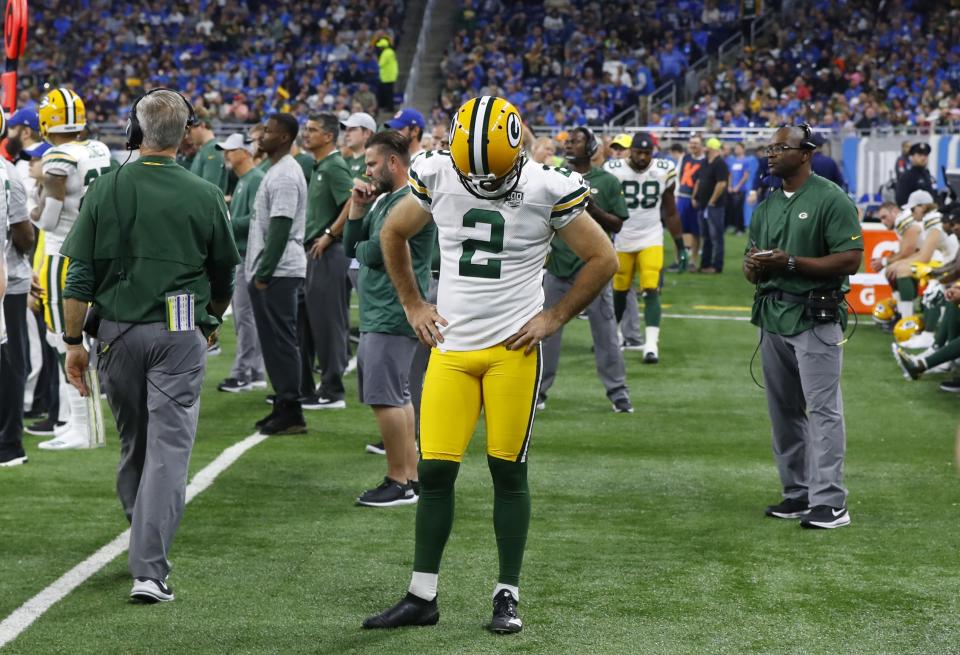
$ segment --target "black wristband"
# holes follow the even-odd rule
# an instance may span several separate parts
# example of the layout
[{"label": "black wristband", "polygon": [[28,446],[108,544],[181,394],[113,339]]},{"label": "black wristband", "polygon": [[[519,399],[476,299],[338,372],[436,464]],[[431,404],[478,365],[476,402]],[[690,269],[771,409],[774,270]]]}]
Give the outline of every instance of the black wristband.
[{"label": "black wristband", "polygon": [[83,343],[83,339],[82,335],[77,336],[73,337],[69,336],[64,332],[62,335],[62,339],[66,345],[73,346],[80,345]]}]

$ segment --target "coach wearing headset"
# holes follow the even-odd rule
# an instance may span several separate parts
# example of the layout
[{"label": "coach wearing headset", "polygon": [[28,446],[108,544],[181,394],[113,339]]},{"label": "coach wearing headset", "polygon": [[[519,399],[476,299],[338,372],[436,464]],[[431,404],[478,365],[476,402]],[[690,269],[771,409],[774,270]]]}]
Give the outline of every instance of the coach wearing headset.
[{"label": "coach wearing headset", "polygon": [[847,491],[843,484],[845,429],[840,386],[843,333],[847,313],[842,294],[849,288],[847,276],[858,271],[864,249],[856,206],[836,184],[813,173],[811,163],[816,143],[808,125],[779,128],[766,150],[772,175],[782,178],[782,187],[771,192],[753,213],[743,271],[748,280],[756,286],[752,322],[760,328],[762,365],[773,440],[773,449],[782,485],[783,501],[766,509],[767,516],[784,519],[800,518],[802,527],[833,528],[849,525],[850,517],[846,504]]},{"label": "coach wearing headset", "polygon": [[141,150],[138,160],[94,179],[87,192],[78,218],[61,251],[71,259],[65,291],[65,341],[68,345],[66,366],[69,380],[84,395],[89,394],[82,375],[89,361],[80,333],[95,331],[84,319],[89,302],[99,319],[99,372],[121,439],[116,490],[131,526],[128,563],[134,582],[130,597],[147,602],[170,601],[175,597],[166,580],[171,568],[167,554],[183,513],[189,460],[196,433],[207,340],[218,327],[231,298],[235,266],[240,262],[221,189],[178,166],[175,153],[195,115],[188,101],[174,90],[156,89],[141,97],[131,109],[127,148]]}]

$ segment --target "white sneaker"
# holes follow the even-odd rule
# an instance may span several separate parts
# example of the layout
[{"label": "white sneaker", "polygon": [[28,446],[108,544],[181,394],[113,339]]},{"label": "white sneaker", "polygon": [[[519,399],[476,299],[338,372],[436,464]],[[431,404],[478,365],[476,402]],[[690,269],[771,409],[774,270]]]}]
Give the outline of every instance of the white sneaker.
[{"label": "white sneaker", "polygon": [[38,444],[38,448],[48,450],[59,450],[86,449],[90,448],[89,439],[88,435],[74,429],[69,429],[64,432],[56,436],[52,439]]},{"label": "white sneaker", "polygon": [[655,364],[659,362],[658,347],[657,343],[648,343],[644,345],[643,364]]},{"label": "white sneaker", "polygon": [[252,380],[249,382],[251,390],[263,390],[267,389],[267,382],[265,378],[261,379]]},{"label": "white sneaker", "polygon": [[911,350],[928,349],[933,345],[935,336],[933,333],[925,331],[915,335],[909,339],[901,343],[899,347]]},{"label": "white sneaker", "polygon": [[173,590],[161,581],[149,578],[135,578],[129,597],[146,603],[167,602],[174,600]]},{"label": "white sneaker", "polygon": [[355,371],[357,367],[357,357],[353,355],[349,360],[344,372],[344,375],[347,375]]},{"label": "white sneaker", "polygon": [[546,403],[547,402],[543,401],[542,402],[538,402],[536,405],[536,409],[539,411],[544,411],[546,408]]}]

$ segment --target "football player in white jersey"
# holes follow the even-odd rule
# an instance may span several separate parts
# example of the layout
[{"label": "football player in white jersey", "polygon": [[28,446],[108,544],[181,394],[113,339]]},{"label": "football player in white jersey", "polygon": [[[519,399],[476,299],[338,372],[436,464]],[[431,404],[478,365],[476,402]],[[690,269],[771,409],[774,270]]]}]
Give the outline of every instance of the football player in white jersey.
[{"label": "football player in white jersey", "polygon": [[674,194],[677,176],[676,165],[669,159],[653,158],[654,141],[651,135],[641,132],[633,136],[629,158],[608,161],[604,168],[620,180],[630,216],[614,239],[620,267],[613,282],[615,316],[619,325],[625,311],[627,294],[636,276],[639,272],[641,293],[644,301],[645,337],[643,363],[657,363],[659,359],[658,343],[661,317],[660,291],[663,265],[663,223],[668,227],[679,253],[683,250],[682,229]]},{"label": "football player in white jersey", "polygon": [[[58,88],[49,92],[39,106],[40,135],[53,146],[42,157],[43,190],[38,206],[33,210],[31,218],[44,233],[45,253],[40,276],[46,299],[45,308],[48,341],[59,351],[62,367],[66,350],[62,337],[63,327],[63,309],[61,293],[66,281],[68,260],[60,255],[60,247],[76,220],[85,191],[93,180],[110,169],[112,165],[109,148],[97,140],[77,140],[86,127],[84,102],[80,97],[67,88]],[[69,400],[70,418],[65,429],[51,440],[38,444],[41,449],[60,450],[91,447],[91,439],[86,401],[71,385],[67,385],[66,395]]]},{"label": "football player in white jersey", "polygon": [[[494,486],[494,522],[500,569],[494,592],[491,630],[502,633],[518,633],[523,625],[517,613],[520,572],[530,517],[530,502],[527,484],[527,457],[540,376],[540,343],[588,305],[616,272],[616,257],[609,240],[597,223],[583,212],[591,190],[578,173],[529,161],[521,153],[523,130],[519,113],[508,101],[491,95],[468,100],[457,112],[451,124],[450,150],[428,152],[412,162],[409,174],[410,195],[396,205],[380,234],[385,262],[409,321],[423,344],[433,347],[424,382],[420,419],[420,500],[418,504],[413,574],[408,593],[399,603],[364,622],[365,629],[435,624],[439,616],[436,600],[438,573],[443,550],[452,527],[455,479],[482,408],[485,413],[488,463]],[[441,261],[437,306],[427,303],[416,288],[407,241],[432,219],[437,224]],[[555,306],[544,312],[543,268],[553,234],[559,234],[585,263],[569,292]]]}]

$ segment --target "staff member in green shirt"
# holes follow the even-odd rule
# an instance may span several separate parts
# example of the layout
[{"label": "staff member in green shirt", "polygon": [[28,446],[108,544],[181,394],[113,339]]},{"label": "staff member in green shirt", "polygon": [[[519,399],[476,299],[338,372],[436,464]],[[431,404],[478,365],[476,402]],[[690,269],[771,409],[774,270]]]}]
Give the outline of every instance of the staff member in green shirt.
[{"label": "staff member in green shirt", "polygon": [[350,196],[353,185],[352,175],[336,145],[339,134],[339,120],[334,114],[324,113],[309,118],[304,129],[304,144],[316,161],[308,181],[307,215],[304,245],[307,252],[307,270],[304,298],[304,307],[309,335],[301,335],[301,343],[310,338],[322,372],[319,390],[314,387],[310,359],[302,358],[301,392],[304,409],[338,409],[346,407],[343,378],[349,359],[349,300],[351,287],[348,275],[350,260],[346,257],[340,237],[334,229],[334,224]]},{"label": "staff member in green shirt", "polygon": [[[417,502],[419,490],[417,469],[418,461],[410,387],[410,369],[418,343],[386,270],[380,244],[380,231],[392,207],[408,193],[409,140],[394,130],[377,133],[370,139],[366,152],[366,172],[370,182],[357,180],[353,189],[350,213],[345,229],[346,254],[359,260],[360,340],[358,355],[358,385],[360,401],[371,406],[377,419],[387,458],[387,474],[382,484],[361,494],[357,504],[375,507],[398,506]],[[426,294],[430,278],[430,264],[436,226],[430,221],[409,242],[414,271],[421,295]]]},{"label": "staff member in green shirt", "polygon": [[[572,130],[566,144],[566,164],[572,170],[581,174],[591,188],[591,197],[585,210],[609,235],[619,232],[629,214],[619,180],[613,175],[590,163],[600,145],[589,128],[579,127]],[[618,337],[611,286],[608,282],[603,291],[585,308],[592,334],[597,372],[615,411],[625,413],[633,412],[626,380],[625,365]],[[574,285],[574,281],[584,263],[561,238],[554,236],[544,278],[545,310],[556,305]],[[560,356],[563,327],[543,342],[542,361],[543,370],[537,407],[544,410],[549,390],[556,379]]]},{"label": "staff member in green shirt", "polygon": [[[217,386],[218,390],[233,393],[266,388],[264,366],[244,269],[241,265],[236,267],[236,280],[232,299],[233,319],[236,336],[236,352],[230,375]],[[254,145],[252,139],[241,133],[233,133],[226,141],[217,144],[217,148],[224,153],[224,159],[228,168],[234,172],[238,180],[230,201],[231,226],[241,259],[245,256],[250,223],[254,208],[254,201],[264,173],[254,166],[253,159]]]},{"label": "staff member in green shirt", "polygon": [[116,422],[121,444],[116,490],[131,526],[128,563],[134,579],[131,597],[148,602],[173,600],[173,590],[165,583],[171,568],[167,554],[183,513],[189,460],[196,433],[208,335],[217,329],[231,298],[235,266],[240,262],[221,190],[178,166],[174,156],[193,112],[187,100],[175,91],[158,88],[141,97],[131,109],[128,148],[140,148],[139,160],[99,176],[87,190],[79,216],[60,251],[70,259],[64,295],[66,366],[69,381],[84,395],[89,394],[82,377],[89,363],[81,334],[89,302],[102,321],[98,332],[100,377]]},{"label": "staff member in green shirt", "polygon": [[190,172],[215,185],[223,192],[227,193],[229,173],[225,165],[223,153],[216,147],[217,143],[212,127],[212,120],[208,117],[201,117],[190,130],[190,136],[197,150],[190,165]]},{"label": "staff member in green shirt", "polygon": [[863,241],[856,206],[836,184],[812,173],[811,162],[815,146],[808,125],[779,128],[766,150],[772,174],[783,179],[782,187],[774,191],[754,210],[743,268],[746,278],[757,286],[751,321],[760,328],[763,374],[772,429],[773,449],[782,485],[782,502],[765,509],[768,516],[786,519],[800,518],[803,528],[835,528],[850,524],[843,478],[845,431],[840,385],[843,334],[846,312],[842,294],[848,287],[848,277],[859,269],[863,252]]}]

